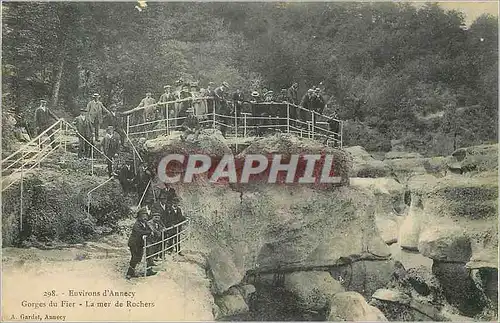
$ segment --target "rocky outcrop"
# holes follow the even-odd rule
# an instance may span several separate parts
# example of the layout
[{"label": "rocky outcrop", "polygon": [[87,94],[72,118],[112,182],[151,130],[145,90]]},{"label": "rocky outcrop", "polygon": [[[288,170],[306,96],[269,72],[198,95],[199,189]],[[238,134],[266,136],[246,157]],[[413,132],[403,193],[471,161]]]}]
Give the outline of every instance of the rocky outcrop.
[{"label": "rocky outcrop", "polygon": [[226,294],[228,295],[216,296],[215,299],[215,303],[217,306],[216,311],[215,309],[216,317],[214,318],[229,316],[237,315],[245,313],[249,311],[249,308],[242,295],[238,294]]},{"label": "rocky outcrop", "polygon": [[335,295],[331,301],[331,306],[328,321],[387,321],[387,319],[381,311],[377,308],[368,304],[361,294],[354,292],[343,292]]},{"label": "rocky outcrop", "polygon": [[439,281],[443,289],[443,292],[448,302],[459,310],[461,314],[471,317],[480,313],[487,304],[485,296],[482,292],[476,285],[470,275],[464,263],[455,263],[434,261],[432,268],[432,271]]},{"label": "rocky outcrop", "polygon": [[[107,180],[107,177],[92,176],[70,169],[43,169],[43,172],[35,172],[23,179],[23,203],[22,226],[21,231],[20,200],[20,181],[16,182],[2,194],[2,238],[3,246],[21,245],[26,247],[35,246],[41,248],[45,245],[50,246],[55,242],[62,243],[79,243],[118,230],[118,220],[128,216],[130,212],[128,199],[124,195],[118,181],[110,181],[93,193],[89,202],[87,193],[95,187]],[[90,214],[86,211],[90,201]]]},{"label": "rocky outcrop", "polygon": [[333,296],[340,292],[344,292],[344,289],[340,283],[334,279],[332,277],[328,272],[311,271],[309,272],[295,272],[285,276],[284,288],[293,294],[296,299],[297,306],[303,310],[321,311],[328,305]]},{"label": "rocky outcrop", "polygon": [[225,154],[232,154],[231,150],[227,144],[225,139],[219,130],[211,129],[204,129],[200,131],[199,136],[195,139],[189,136],[184,140],[181,139],[182,132],[174,132],[168,136],[160,136],[154,139],[146,141],[144,145],[144,148],[148,155],[148,159],[153,167],[154,170],[160,159],[167,154],[180,154],[186,156],[193,153],[202,154],[210,156],[222,156]]},{"label": "rocky outcrop", "polygon": [[432,227],[423,231],[419,238],[418,245],[418,249],[421,254],[434,260],[450,262],[466,262],[470,259],[472,252],[470,239],[467,237],[465,228],[449,227],[444,227]]},{"label": "rocky outcrop", "polygon": [[390,289],[379,289],[372,295],[372,300],[369,304],[375,306],[381,310],[388,320],[393,321],[450,321],[448,319],[441,309],[427,302],[413,298],[402,292]]},{"label": "rocky outcrop", "polygon": [[451,171],[461,174],[469,172],[481,172],[498,170],[498,143],[493,145],[482,145],[463,148],[458,149],[452,153],[453,159],[449,166]]},{"label": "rocky outcrop", "polygon": [[360,146],[346,147],[345,150],[352,156],[353,162],[353,167],[350,173],[350,177],[373,178],[384,177],[389,176],[390,170],[388,166],[383,162],[375,159]]},{"label": "rocky outcrop", "polygon": [[341,149],[326,147],[316,140],[304,138],[300,138],[290,134],[277,134],[272,136],[261,138],[256,140],[239,154],[234,158],[241,159],[250,154],[260,154],[268,156],[276,154],[282,155],[282,159],[286,159],[291,155],[303,155],[307,154],[328,155],[333,155],[333,160],[332,169],[335,176],[341,177],[341,182],[344,186],[349,184],[349,178],[352,167],[352,159],[350,155]]},{"label": "rocky outcrop", "polygon": [[[376,226],[375,208],[379,214],[386,210],[376,204],[378,199],[391,200],[396,194],[402,194],[401,187],[392,182],[376,185],[380,193],[374,194],[371,187],[363,186],[318,189],[304,185],[263,184],[243,186],[223,184],[216,185],[203,181],[194,183],[173,185],[181,200],[181,206],[184,212],[190,216],[192,233],[189,248],[206,254],[208,273],[212,281],[212,292],[216,295],[223,295],[232,286],[239,284],[248,270],[270,270],[292,266],[327,266],[337,264],[341,258],[383,260],[389,258],[390,253]],[[299,139],[289,135],[278,135],[260,139],[253,143],[238,156],[259,153],[331,153],[340,158],[338,165],[349,171],[350,159],[342,151],[323,147],[315,141]],[[210,154],[225,154],[226,149],[205,148],[201,143],[194,142],[185,145],[175,138],[160,138],[146,142],[146,147],[154,157],[173,152],[186,154],[203,151]]]}]

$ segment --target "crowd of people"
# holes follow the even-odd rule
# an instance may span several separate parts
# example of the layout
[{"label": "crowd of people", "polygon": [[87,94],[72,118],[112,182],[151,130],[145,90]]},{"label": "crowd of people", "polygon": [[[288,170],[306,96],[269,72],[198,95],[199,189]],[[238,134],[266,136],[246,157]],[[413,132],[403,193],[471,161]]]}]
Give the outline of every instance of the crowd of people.
[{"label": "crowd of people", "polygon": [[[322,114],[327,104],[323,92],[319,86],[310,88],[299,101],[298,92],[298,83],[293,83],[289,88],[283,89],[278,94],[266,88],[245,93],[238,88],[231,92],[228,82],[222,82],[220,86],[215,87],[215,83],[211,82],[204,88],[200,88],[198,82],[185,82],[181,79],[176,82],[175,86],[165,85],[163,94],[156,101],[149,91],[136,108],[127,113],[133,113],[134,117],[133,124],[149,124],[141,129],[146,133],[154,127],[152,121],[170,118],[170,128],[175,128],[182,126],[182,122],[190,115],[194,115],[201,122],[214,112],[223,136],[227,133],[227,125],[232,123],[232,116],[240,117],[242,113],[257,117],[286,117],[288,112],[292,120],[302,120],[302,125],[309,121],[316,121],[311,116],[310,110]],[[266,124],[266,120],[261,119],[250,123],[251,127],[257,128]],[[285,104],[280,107],[279,103],[290,103],[288,110]],[[204,97],[206,100],[196,100]],[[265,103],[274,103],[272,106]],[[143,113],[134,113],[141,110]],[[300,126],[299,122],[295,123]],[[303,109],[299,108],[299,104]]]},{"label": "crowd of people", "polygon": [[[148,245],[156,243],[162,239],[166,239],[165,247],[171,252],[179,252],[180,245],[176,241],[175,231],[166,229],[185,220],[179,205],[179,200],[172,188],[154,184],[154,170],[150,169],[144,147],[147,135],[139,139],[135,147],[127,136],[124,126],[124,117],[133,112],[142,111],[142,113],[134,113],[137,122],[147,122],[170,118],[174,120],[171,126],[176,127],[180,126],[184,131],[183,136],[200,131],[200,121],[214,111],[221,125],[229,124],[228,116],[246,114],[257,116],[280,116],[280,112],[272,110],[284,103],[285,107],[290,104],[294,107],[288,110],[292,119],[310,120],[310,111],[322,113],[325,107],[325,100],[319,87],[310,88],[299,101],[297,82],[287,89],[282,89],[278,95],[264,87],[261,91],[252,91],[248,100],[241,89],[230,92],[228,83],[224,82],[218,87],[211,81],[206,88],[200,88],[197,83],[178,80],[175,89],[169,85],[164,86],[165,91],[156,102],[149,91],[136,108],[127,112],[118,112],[115,106],[108,109],[101,102],[99,94],[95,93],[87,105],[73,121],[74,129],[79,133],[78,155],[80,159],[95,158],[94,146],[100,146],[106,158],[108,176],[117,178],[125,194],[136,194],[139,208],[134,226],[128,242],[132,257],[126,275],[127,279],[136,276],[135,268],[142,259],[144,250],[144,236]],[[40,105],[34,110],[36,135],[46,132],[52,147],[56,146],[51,127],[59,118],[48,108],[46,100],[40,100]],[[146,248],[147,268],[146,275],[154,275],[154,260],[164,256],[161,243],[154,246]],[[221,133],[225,135],[227,127],[221,126]],[[100,132],[102,128],[106,130],[101,139]],[[264,123],[256,122],[257,129]],[[309,111],[299,109],[298,104]],[[17,120],[18,125],[23,126],[20,120]],[[201,97],[204,100],[193,100]]]}]

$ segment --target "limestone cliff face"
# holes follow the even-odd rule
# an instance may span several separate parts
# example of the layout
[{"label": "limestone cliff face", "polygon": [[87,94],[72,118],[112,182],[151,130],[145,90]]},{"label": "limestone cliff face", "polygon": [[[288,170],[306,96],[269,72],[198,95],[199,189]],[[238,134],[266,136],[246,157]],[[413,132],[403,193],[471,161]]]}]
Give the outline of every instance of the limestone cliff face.
[{"label": "limestone cliff face", "polygon": [[[207,258],[212,278],[214,294],[220,294],[241,281],[248,270],[259,268],[275,268],[287,266],[312,266],[333,265],[342,258],[379,257],[383,259],[389,257],[390,253],[376,226],[376,213],[386,212],[376,202],[381,199],[392,200],[394,196],[404,194],[398,183],[376,183],[366,184],[363,180],[351,186],[320,188],[310,185],[293,185],[258,183],[243,186],[209,183],[205,178],[198,178],[197,182],[172,185],[182,200],[182,208],[191,220],[191,237],[189,249],[201,251]],[[258,140],[239,155],[260,153],[264,154],[273,153],[289,154],[293,152],[318,153],[326,149],[313,141],[287,136],[274,136]],[[175,141],[158,143],[148,142],[147,146],[154,154],[178,151]],[[338,157],[339,163],[347,175],[351,162],[341,150],[330,152]],[[184,148],[183,153],[199,152],[200,148],[194,146],[190,148]],[[210,153],[227,152],[224,147]]]}]

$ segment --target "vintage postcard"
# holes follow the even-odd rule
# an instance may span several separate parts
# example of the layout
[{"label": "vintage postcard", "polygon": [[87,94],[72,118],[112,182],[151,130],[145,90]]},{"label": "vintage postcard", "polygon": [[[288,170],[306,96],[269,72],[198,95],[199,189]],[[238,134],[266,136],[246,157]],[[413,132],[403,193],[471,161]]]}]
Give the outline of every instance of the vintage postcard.
[{"label": "vintage postcard", "polygon": [[5,322],[253,321],[498,321],[498,1],[420,2],[149,2],[49,2],[2,2],[2,119],[1,123],[2,291],[1,320]]}]

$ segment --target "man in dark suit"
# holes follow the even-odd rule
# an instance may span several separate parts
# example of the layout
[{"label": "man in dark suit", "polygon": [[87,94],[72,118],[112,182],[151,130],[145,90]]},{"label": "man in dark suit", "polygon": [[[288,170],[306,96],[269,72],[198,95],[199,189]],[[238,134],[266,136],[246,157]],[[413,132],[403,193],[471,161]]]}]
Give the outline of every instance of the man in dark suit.
[{"label": "man in dark suit", "polygon": [[110,159],[105,161],[107,161],[107,165],[108,175],[111,177],[113,173],[113,164],[112,162],[115,157],[117,157],[120,147],[120,141],[119,136],[114,130],[114,126],[108,126],[106,131],[106,135],[102,138],[101,145],[105,156]]},{"label": "man in dark suit", "polygon": [[87,114],[87,109],[81,109],[81,114],[77,117],[75,119],[74,123],[78,132],[81,135],[78,137],[79,141],[79,148],[78,155],[81,159],[81,157],[91,157],[91,148],[90,144],[92,143],[93,139],[93,130],[91,121]]},{"label": "man in dark suit", "polygon": [[240,89],[239,88],[233,93],[232,98],[233,102],[233,106],[235,110],[238,117],[240,116],[241,111],[244,99],[244,96]]},{"label": "man in dark suit", "polygon": [[[37,135],[39,135],[52,125],[51,119],[57,121],[58,117],[48,109],[46,100],[40,100],[40,105],[35,111],[35,120]],[[52,129],[47,131],[47,136],[48,134],[50,145],[51,143],[52,148],[55,148],[56,144],[54,140],[53,132]]]},{"label": "man in dark suit", "polygon": [[[153,233],[147,222],[148,212],[146,208],[141,208],[137,214],[137,219],[133,227],[128,241],[128,245],[131,253],[131,258],[128,270],[126,274],[126,278],[129,279],[132,277],[136,276],[135,267],[141,262],[144,251],[144,243],[143,236],[152,236]],[[147,261],[147,266],[150,267],[154,266],[153,258],[149,258]],[[156,274],[152,269],[153,268],[148,268],[146,274],[149,276]]]},{"label": "man in dark suit", "polygon": [[287,96],[288,102],[289,102],[296,105],[299,103],[298,100],[298,83],[294,83],[287,91]]}]

